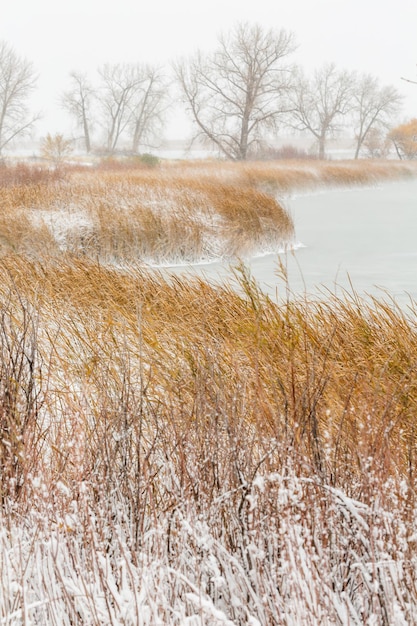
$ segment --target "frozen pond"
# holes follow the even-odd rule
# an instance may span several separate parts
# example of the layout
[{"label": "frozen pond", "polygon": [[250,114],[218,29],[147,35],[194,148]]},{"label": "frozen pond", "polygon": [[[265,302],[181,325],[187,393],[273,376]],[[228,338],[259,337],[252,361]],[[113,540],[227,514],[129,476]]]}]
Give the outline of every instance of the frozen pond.
[{"label": "frozen pond", "polygon": [[[305,246],[290,253],[258,257],[247,262],[252,274],[272,296],[285,294],[285,285],[278,272],[279,258],[287,268],[290,290],[296,294],[315,293],[328,289],[338,292],[344,288],[350,289],[350,282],[360,295],[370,294],[383,296],[384,289],[401,304],[409,303],[409,295],[417,301],[417,179],[380,185],[376,187],[329,190],[291,197],[283,201],[295,221],[296,239]],[[230,276],[230,269],[218,262],[211,265],[194,266],[186,271],[193,273],[198,272],[211,280]]]}]

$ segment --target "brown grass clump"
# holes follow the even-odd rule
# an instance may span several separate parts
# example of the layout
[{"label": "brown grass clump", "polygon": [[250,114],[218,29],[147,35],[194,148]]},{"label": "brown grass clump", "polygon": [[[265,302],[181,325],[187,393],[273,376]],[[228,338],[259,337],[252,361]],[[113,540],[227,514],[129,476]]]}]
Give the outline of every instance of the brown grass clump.
[{"label": "brown grass clump", "polygon": [[62,179],[64,171],[56,169],[50,169],[42,167],[29,165],[22,162],[19,162],[14,165],[10,165],[5,163],[0,163],[0,188],[9,187],[13,187],[30,186],[50,183]]}]

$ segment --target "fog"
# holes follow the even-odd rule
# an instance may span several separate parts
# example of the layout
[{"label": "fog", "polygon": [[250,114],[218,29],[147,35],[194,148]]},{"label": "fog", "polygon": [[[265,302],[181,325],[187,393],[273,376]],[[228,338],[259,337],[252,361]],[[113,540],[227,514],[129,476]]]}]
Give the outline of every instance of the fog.
[{"label": "fog", "polygon": [[[153,63],[168,66],[174,59],[191,54],[198,48],[208,51],[214,47],[217,35],[239,21],[257,22],[266,27],[284,28],[295,32],[299,46],[292,60],[302,64],[307,71],[325,62],[335,62],[339,67],[373,73],[384,83],[396,86],[405,96],[403,118],[417,115],[417,86],[401,81],[401,76],[417,79],[417,53],[415,45],[415,26],[417,22],[417,5],[414,0],[403,0],[396,5],[369,0],[295,0],[285,3],[273,3],[268,0],[247,1],[231,0],[227,2],[216,0],[206,4],[183,0],[173,3],[166,0],[156,0],[151,3],[139,3],[135,0],[122,0],[108,7],[97,0],[74,0],[70,3],[57,3],[52,0],[16,0],[1,8],[0,39],[7,41],[21,55],[32,61],[39,75],[38,88],[30,105],[44,114],[36,127],[37,134],[64,132],[71,122],[59,106],[60,95],[68,86],[68,73],[77,70],[93,74],[98,66],[104,63],[129,62]],[[184,116],[175,111],[168,124],[167,135],[172,138],[182,138],[188,127]]]}]

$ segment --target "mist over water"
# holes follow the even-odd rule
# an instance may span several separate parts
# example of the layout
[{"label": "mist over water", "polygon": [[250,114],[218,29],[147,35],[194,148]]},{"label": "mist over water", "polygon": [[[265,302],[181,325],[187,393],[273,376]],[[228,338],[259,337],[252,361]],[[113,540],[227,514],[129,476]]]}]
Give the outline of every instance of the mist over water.
[{"label": "mist over water", "polygon": [[[270,295],[281,297],[286,295],[286,283],[279,275],[279,260],[286,266],[290,291],[297,295],[325,295],[327,288],[341,295],[343,288],[351,291],[352,287],[360,296],[373,295],[386,298],[386,291],[403,307],[410,303],[410,296],[417,301],[417,180],[410,180],[365,188],[333,189],[285,198],[284,203],[294,219],[296,240],[304,245],[286,254],[261,256],[246,262],[253,276]],[[198,272],[210,280],[224,280],[232,277],[230,267],[219,263],[188,269],[192,273]]]}]

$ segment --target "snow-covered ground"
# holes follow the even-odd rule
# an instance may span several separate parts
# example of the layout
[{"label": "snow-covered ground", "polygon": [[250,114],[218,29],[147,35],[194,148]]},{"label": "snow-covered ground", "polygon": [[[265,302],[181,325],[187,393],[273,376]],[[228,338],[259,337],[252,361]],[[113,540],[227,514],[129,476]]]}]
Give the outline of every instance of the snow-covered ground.
[{"label": "snow-covered ground", "polygon": [[[87,485],[81,485],[76,500],[66,486],[57,484],[54,498],[40,480],[33,488],[34,506],[16,520],[3,511],[0,521],[0,624],[9,626],[61,624],[132,626],[203,625],[299,626],[374,625],[410,626],[417,622],[415,535],[410,530],[417,513],[415,507],[408,511],[408,525],[404,518],[404,505],[397,496],[387,494],[395,485],[385,485],[371,503],[361,502],[311,476],[299,476],[287,466],[286,471],[257,476],[247,490],[239,494],[224,492],[210,508],[199,510],[191,500],[184,498],[162,516],[146,515],[139,530],[134,527],[134,513],[117,493],[98,505]],[[402,496],[408,497],[405,485]]]}]

